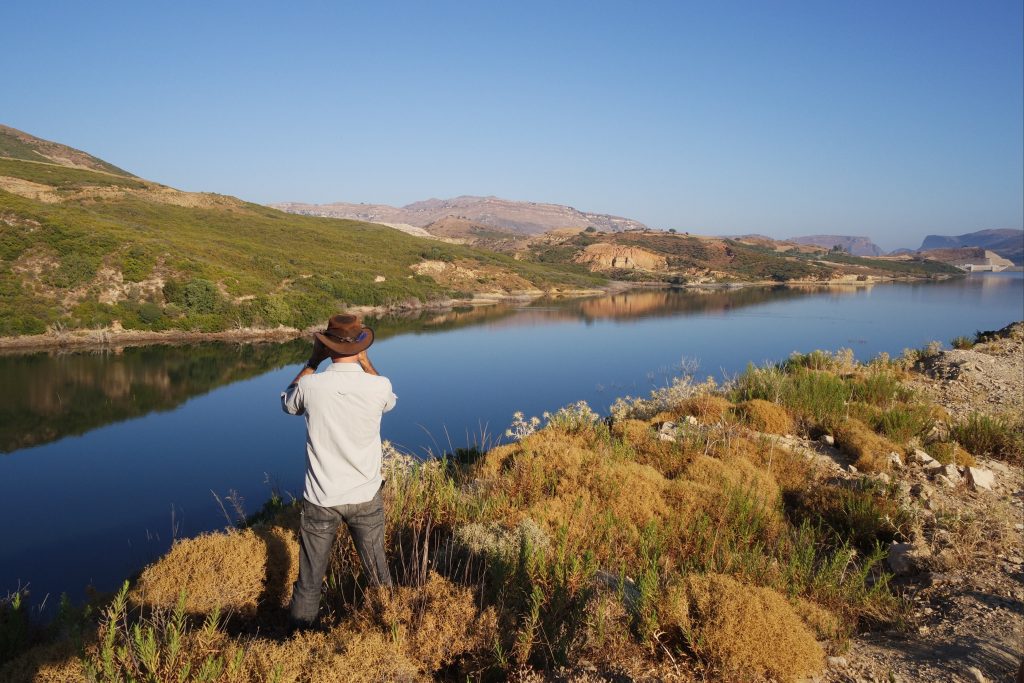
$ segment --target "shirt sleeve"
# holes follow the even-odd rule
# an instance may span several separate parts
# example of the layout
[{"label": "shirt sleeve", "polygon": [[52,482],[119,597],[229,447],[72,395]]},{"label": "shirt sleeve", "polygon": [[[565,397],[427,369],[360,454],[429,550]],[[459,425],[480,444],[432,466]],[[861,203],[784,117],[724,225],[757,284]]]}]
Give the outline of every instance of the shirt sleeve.
[{"label": "shirt sleeve", "polygon": [[305,411],[304,398],[301,386],[301,380],[289,386],[280,396],[283,411],[292,415],[303,415]]},{"label": "shirt sleeve", "polygon": [[383,412],[387,412],[391,410],[395,407],[397,401],[397,397],[393,391],[390,381],[388,379],[385,395],[385,404],[383,408]]}]

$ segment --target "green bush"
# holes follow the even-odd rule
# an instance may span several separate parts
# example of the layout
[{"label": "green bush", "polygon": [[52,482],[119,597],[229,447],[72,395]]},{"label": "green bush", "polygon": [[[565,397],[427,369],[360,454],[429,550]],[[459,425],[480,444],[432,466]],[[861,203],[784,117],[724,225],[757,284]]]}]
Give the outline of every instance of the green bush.
[{"label": "green bush", "polygon": [[956,349],[967,350],[973,348],[975,341],[965,336],[957,336],[951,340],[951,346]]},{"label": "green bush", "polygon": [[1024,417],[1019,416],[1015,417],[991,416],[982,413],[974,412],[952,426],[951,436],[970,452],[976,455],[986,455],[1018,463],[1024,460]]},{"label": "green bush", "polygon": [[872,428],[899,443],[905,443],[914,437],[922,436],[928,432],[934,424],[931,408],[918,404],[910,404],[908,405],[898,405],[883,411],[872,422]]}]

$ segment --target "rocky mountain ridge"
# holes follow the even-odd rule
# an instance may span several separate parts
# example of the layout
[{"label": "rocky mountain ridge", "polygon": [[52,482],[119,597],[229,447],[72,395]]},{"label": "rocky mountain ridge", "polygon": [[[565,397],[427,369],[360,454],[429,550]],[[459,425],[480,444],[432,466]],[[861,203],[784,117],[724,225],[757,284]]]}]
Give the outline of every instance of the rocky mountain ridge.
[{"label": "rocky mountain ridge", "polygon": [[873,243],[869,237],[863,236],[832,235],[827,234],[800,236],[788,238],[787,241],[799,244],[811,245],[829,249],[838,245],[854,256],[882,256],[885,252],[877,244]]},{"label": "rocky mountain ridge", "polygon": [[522,234],[537,234],[560,228],[580,228],[593,227],[600,230],[619,232],[630,229],[645,229],[646,225],[631,219],[605,214],[582,211],[569,206],[546,203],[508,200],[492,196],[483,197],[465,195],[448,199],[431,199],[415,202],[401,207],[379,204],[360,204],[339,202],[326,204],[309,204],[292,202],[272,204],[271,206],[290,213],[360,220],[378,223],[393,223],[424,227],[447,218],[454,218],[495,229]]},{"label": "rocky mountain ridge", "polygon": [[920,252],[937,249],[953,249],[969,247],[975,247],[995,252],[1004,258],[1008,259],[1016,265],[1024,265],[1024,230],[1014,229],[987,229],[955,236],[935,235],[927,235],[918,250]]}]

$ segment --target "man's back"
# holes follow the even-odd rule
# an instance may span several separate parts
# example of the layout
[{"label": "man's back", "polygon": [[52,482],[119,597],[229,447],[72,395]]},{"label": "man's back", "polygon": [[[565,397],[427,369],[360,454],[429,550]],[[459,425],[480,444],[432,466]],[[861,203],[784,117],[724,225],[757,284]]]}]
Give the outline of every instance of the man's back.
[{"label": "man's back", "polygon": [[358,363],[334,362],[322,372],[303,377],[282,396],[282,406],[286,412],[296,415],[305,414],[307,429],[307,468],[304,497],[315,504],[325,507],[365,502],[373,497],[381,485],[381,454],[380,423],[382,414],[394,407],[396,399],[388,378],[365,373]]}]

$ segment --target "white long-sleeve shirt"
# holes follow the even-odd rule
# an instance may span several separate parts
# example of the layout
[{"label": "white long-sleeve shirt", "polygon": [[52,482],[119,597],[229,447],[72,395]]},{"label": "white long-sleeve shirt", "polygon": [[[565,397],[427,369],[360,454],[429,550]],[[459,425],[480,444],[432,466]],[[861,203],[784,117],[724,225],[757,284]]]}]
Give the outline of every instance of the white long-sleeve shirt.
[{"label": "white long-sleeve shirt", "polygon": [[305,480],[304,499],[323,507],[366,502],[372,499],[380,487],[382,459],[380,425],[382,414],[392,409],[397,399],[388,378],[367,373],[356,363],[333,363],[322,372],[305,376],[281,394],[282,409],[289,414],[305,416],[307,431],[307,467]]}]

